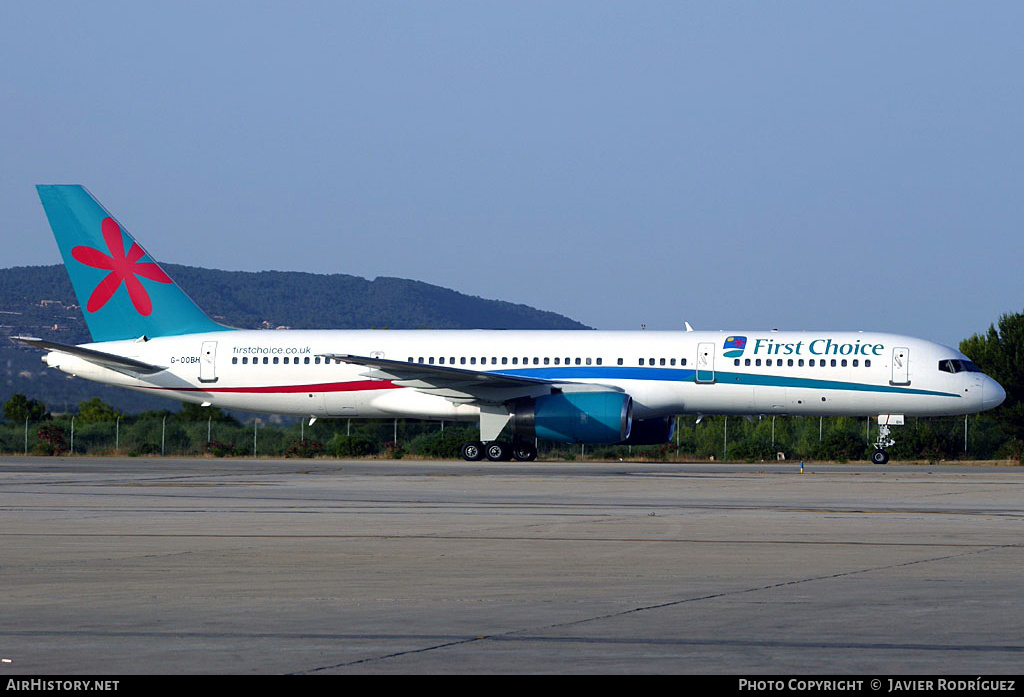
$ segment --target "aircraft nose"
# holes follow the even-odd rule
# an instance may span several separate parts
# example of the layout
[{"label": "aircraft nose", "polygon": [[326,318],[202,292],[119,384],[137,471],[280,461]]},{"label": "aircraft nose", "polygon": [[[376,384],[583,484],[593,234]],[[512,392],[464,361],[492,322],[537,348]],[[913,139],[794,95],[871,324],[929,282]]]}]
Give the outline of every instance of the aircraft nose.
[{"label": "aircraft nose", "polygon": [[1000,405],[1005,399],[1006,395],[1005,391],[1000,384],[991,378],[987,378],[983,388],[983,409],[991,409]]}]

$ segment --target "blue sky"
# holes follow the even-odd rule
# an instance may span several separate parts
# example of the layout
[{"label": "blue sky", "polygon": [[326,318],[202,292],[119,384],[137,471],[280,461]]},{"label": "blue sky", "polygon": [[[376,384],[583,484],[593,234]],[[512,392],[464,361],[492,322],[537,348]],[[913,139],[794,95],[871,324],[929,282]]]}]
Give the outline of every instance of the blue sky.
[{"label": "blue sky", "polygon": [[33,189],[35,183],[83,183],[162,261],[236,270],[272,269],[410,278],[562,313],[597,328],[708,329],[854,329],[898,331],[953,344],[1024,306],[1020,261],[1024,250],[1024,2],[448,2],[7,2],[0,12],[0,91],[4,96],[0,196],[5,215],[3,267],[58,263],[59,256]]}]

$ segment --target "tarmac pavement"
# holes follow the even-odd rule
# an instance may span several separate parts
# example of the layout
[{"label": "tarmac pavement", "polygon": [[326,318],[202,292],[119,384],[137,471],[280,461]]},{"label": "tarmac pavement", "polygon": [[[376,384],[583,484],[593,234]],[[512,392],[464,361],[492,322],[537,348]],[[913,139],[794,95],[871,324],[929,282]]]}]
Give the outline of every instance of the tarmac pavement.
[{"label": "tarmac pavement", "polygon": [[1024,471],[1019,467],[820,465],[777,464],[497,463],[383,461],[0,457],[0,675],[491,673],[668,673],[750,675],[1018,674],[1023,663]]}]

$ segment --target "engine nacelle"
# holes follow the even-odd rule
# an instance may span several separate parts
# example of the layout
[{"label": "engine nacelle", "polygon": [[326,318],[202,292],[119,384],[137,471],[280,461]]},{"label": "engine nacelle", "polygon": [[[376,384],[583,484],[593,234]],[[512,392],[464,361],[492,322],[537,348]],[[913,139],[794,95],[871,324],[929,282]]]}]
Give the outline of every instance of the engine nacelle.
[{"label": "engine nacelle", "polygon": [[655,445],[668,442],[673,438],[675,427],[675,417],[670,415],[643,419],[635,419],[632,424],[630,436],[621,443],[628,445]]},{"label": "engine nacelle", "polygon": [[608,391],[558,393],[519,401],[513,408],[513,428],[518,438],[529,438],[535,436],[541,439],[573,443],[616,443],[629,438],[632,424],[632,398],[624,393]]}]

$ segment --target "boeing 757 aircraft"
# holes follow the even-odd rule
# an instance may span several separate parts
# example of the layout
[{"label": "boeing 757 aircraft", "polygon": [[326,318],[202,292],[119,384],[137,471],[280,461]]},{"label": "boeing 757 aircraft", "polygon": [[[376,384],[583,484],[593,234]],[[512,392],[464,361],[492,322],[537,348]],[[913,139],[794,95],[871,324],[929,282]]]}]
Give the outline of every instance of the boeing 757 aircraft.
[{"label": "boeing 757 aircraft", "polygon": [[958,351],[929,341],[886,333],[818,331],[708,331],[294,330],[266,331],[233,329],[211,320],[173,281],[114,217],[81,185],[39,185],[38,191],[94,342],[75,346],[27,336],[15,339],[48,351],[42,359],[50,366],[79,377],[221,408],[302,416],[308,418],[389,417],[478,421],[480,439],[464,444],[461,455],[468,460],[534,460],[536,438],[577,443],[659,443],[671,440],[675,414],[879,415],[880,430],[873,461],[888,462],[889,426],[908,416],[961,415],[993,408],[1004,400],[1004,390]]}]

